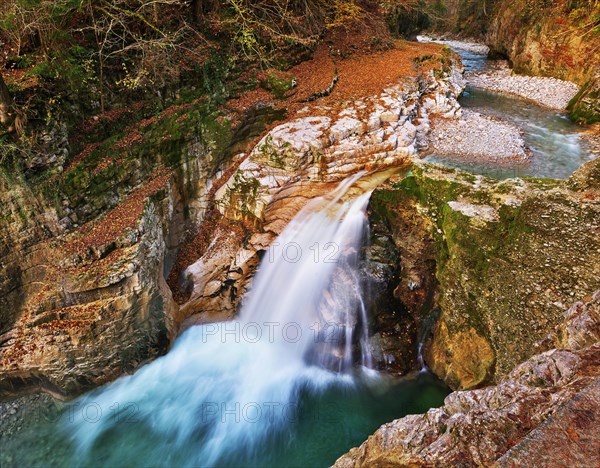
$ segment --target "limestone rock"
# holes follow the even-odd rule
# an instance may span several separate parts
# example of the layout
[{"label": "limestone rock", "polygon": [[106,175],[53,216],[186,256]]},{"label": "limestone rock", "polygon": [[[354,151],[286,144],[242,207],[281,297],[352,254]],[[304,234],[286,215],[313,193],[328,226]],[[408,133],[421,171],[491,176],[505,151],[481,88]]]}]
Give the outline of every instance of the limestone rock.
[{"label": "limestone rock", "polygon": [[598,332],[588,325],[597,320],[596,305],[576,306],[567,314],[573,318],[563,324],[556,338],[548,338],[565,319],[565,312],[575,297],[590,297],[597,288],[600,268],[596,258],[600,250],[599,231],[600,207],[593,196],[586,196],[593,188],[594,169],[600,162],[596,160],[565,182],[540,179],[496,181],[439,166],[426,164],[415,165],[411,176],[401,180],[393,180],[373,193],[369,210],[372,219],[380,229],[377,234],[390,236],[398,248],[400,268],[394,294],[414,319],[418,329],[426,331],[424,354],[426,364],[452,387],[467,389],[501,381],[518,363],[545,349],[593,342]]},{"label": "limestone rock", "polygon": [[[477,390],[454,392],[447,396],[441,408],[429,410],[426,414],[409,416],[383,425],[359,447],[352,449],[335,463],[335,467],[383,466],[521,466],[534,460],[544,466],[594,465],[600,461],[600,440],[595,429],[600,408],[600,342],[590,346],[575,350],[554,349],[532,357],[517,367],[496,385]],[[583,307],[591,306],[589,301]]]},{"label": "limestone rock", "polygon": [[[185,282],[193,292],[189,300],[180,309],[178,321],[207,312],[222,312],[218,317],[233,317],[239,298],[247,288],[260,255],[300,209],[310,200],[318,196],[326,196],[339,182],[360,171],[381,171],[356,183],[356,190],[371,190],[377,182],[385,180],[393,170],[408,166],[428,128],[429,113],[447,112],[460,108],[456,100],[464,85],[455,63],[438,76],[432,73],[415,80],[406,80],[361,101],[344,103],[342,109],[318,107],[316,115],[297,117],[272,129],[245,155],[239,166],[215,193],[215,201],[221,217],[232,234],[235,226],[244,225],[246,239],[216,231],[212,235],[220,239],[202,253],[194,265],[187,270]],[[414,342],[414,328],[408,322],[398,329],[393,323],[381,327],[394,336],[402,336],[406,346],[390,346],[401,362],[401,352]],[[231,265],[236,252],[253,251],[256,255],[243,273]],[[413,359],[409,351],[407,362],[396,368],[404,373],[412,367]],[[206,287],[210,282],[212,294],[206,294]],[[331,312],[323,309],[325,316]]]},{"label": "limestone rock", "polygon": [[484,337],[480,336],[473,327],[466,330],[453,333],[449,333],[447,324],[440,320],[433,334],[434,338],[428,347],[425,356],[426,362],[430,363],[431,370],[445,381],[453,388],[463,389],[468,388],[475,388],[488,381],[494,370],[495,357],[494,352],[489,343]]}]

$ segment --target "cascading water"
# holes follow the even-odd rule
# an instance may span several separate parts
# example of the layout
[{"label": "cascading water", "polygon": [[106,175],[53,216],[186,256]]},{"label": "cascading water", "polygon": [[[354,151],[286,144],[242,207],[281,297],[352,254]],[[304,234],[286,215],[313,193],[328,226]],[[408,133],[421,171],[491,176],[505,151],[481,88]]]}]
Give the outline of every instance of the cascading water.
[{"label": "cascading water", "polygon": [[[137,372],[81,399],[82,407],[98,409],[93,414],[103,414],[92,425],[85,414],[78,413],[65,424],[78,446],[78,458],[87,457],[87,463],[102,463],[91,456],[94,445],[110,440],[117,444],[128,444],[130,423],[145,434],[144,451],[146,459],[160,464],[217,465],[235,465],[255,457],[267,438],[294,438],[288,432],[290,419],[295,418],[302,393],[321,393],[333,384],[347,386],[355,385],[352,369],[358,364],[368,367],[371,363],[365,310],[356,266],[366,221],[365,211],[370,192],[352,196],[351,188],[362,173],[344,181],[331,195],[313,200],[290,222],[265,255],[242,306],[239,320],[193,327],[178,339],[170,352]],[[139,445],[139,434],[134,442]]]}]

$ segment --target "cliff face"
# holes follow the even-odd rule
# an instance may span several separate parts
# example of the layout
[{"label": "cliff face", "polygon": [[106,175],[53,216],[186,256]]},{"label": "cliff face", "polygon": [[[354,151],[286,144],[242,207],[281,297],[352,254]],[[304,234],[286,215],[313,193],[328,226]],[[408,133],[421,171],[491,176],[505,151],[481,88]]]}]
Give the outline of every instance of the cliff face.
[{"label": "cliff face", "polygon": [[173,333],[173,316],[177,307],[163,275],[170,267],[187,229],[202,221],[206,207],[206,186],[215,174],[220,147],[227,143],[226,132],[207,124],[203,113],[190,110],[187,115],[188,130],[173,126],[179,114],[162,116],[159,123],[146,129],[150,145],[132,144],[130,135],[124,135],[122,141],[110,138],[92,151],[86,151],[66,170],[39,184],[32,184],[5,174],[0,178],[3,220],[0,233],[2,241],[0,276],[1,319],[0,324],[0,393],[13,394],[41,388],[58,396],[72,395],[92,386],[98,385],[138,366],[142,361],[163,351]]},{"label": "cliff face", "polygon": [[425,359],[430,368],[453,388],[464,389],[500,381],[517,365],[542,350],[539,343],[562,321],[564,311],[573,298],[590,294],[599,287],[600,268],[596,260],[600,246],[600,206],[597,201],[599,189],[597,174],[598,160],[585,166],[566,182],[543,180],[510,180],[499,182],[437,166],[425,165],[415,167],[410,177],[374,192],[370,208],[372,219],[387,222],[388,230],[400,252],[400,279],[394,294],[422,325],[440,316],[425,347]]},{"label": "cliff face", "polygon": [[491,53],[508,57],[516,73],[540,76],[549,76],[575,82],[583,87],[582,92],[573,102],[570,110],[574,118],[585,123],[593,123],[600,120],[598,101],[600,97],[598,80],[600,57],[600,33],[598,29],[598,17],[600,6],[595,2],[547,2],[540,0],[498,1],[485,41],[491,47]]},{"label": "cliff face", "polygon": [[590,124],[600,121],[600,27],[599,19],[600,7],[597,2],[580,1],[560,2],[550,2],[543,0],[438,0],[423,2],[419,11],[427,20],[426,29],[438,34],[448,34],[482,38],[490,48],[491,56],[508,57],[515,72],[519,74],[552,77],[574,82],[581,87],[580,94],[570,103],[569,110],[573,119],[578,122]]}]

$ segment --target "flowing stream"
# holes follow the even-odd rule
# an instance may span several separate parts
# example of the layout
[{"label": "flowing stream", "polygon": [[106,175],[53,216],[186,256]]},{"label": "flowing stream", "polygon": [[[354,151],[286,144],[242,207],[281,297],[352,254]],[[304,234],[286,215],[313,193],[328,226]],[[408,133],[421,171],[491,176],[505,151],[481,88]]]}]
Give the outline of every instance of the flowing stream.
[{"label": "flowing stream", "polygon": [[[482,90],[468,86],[459,101],[464,108],[469,108],[485,115],[495,116],[519,127],[523,133],[525,143],[533,155],[529,163],[507,168],[501,168],[491,165],[463,162],[433,154],[427,157],[426,160],[461,168],[476,173],[501,179],[526,176],[563,179],[568,177],[584,163],[595,158],[586,146],[581,136],[583,129],[571,121],[566,113],[548,109],[519,98]],[[490,62],[485,55],[456,47],[452,49],[460,55],[467,74],[488,69]]]},{"label": "flowing stream", "polygon": [[24,430],[4,448],[19,455],[21,465],[133,466],[328,466],[350,448],[360,444],[382,423],[441,404],[448,390],[428,373],[397,380],[383,376],[372,369],[366,313],[357,266],[367,222],[365,211],[371,193],[358,190],[355,184],[363,172],[342,182],[333,193],[314,199],[291,221],[264,256],[236,321],[191,327],[175,343],[170,352],[131,375],[81,397],[43,425]]}]

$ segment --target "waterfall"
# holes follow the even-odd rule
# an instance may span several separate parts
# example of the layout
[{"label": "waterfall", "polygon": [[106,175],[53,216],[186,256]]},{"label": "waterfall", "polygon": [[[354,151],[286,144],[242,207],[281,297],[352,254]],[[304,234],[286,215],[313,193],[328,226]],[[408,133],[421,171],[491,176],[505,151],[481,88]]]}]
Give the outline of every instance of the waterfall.
[{"label": "waterfall", "polygon": [[265,254],[242,305],[238,320],[192,327],[177,340],[168,354],[145,366],[132,376],[123,377],[106,387],[85,396],[77,403],[86,408],[93,408],[91,416],[81,412],[71,416],[65,424],[81,455],[91,456],[94,446],[103,440],[115,440],[122,448],[127,446],[132,426],[146,435],[144,450],[151,460],[164,460],[167,453],[177,453],[181,458],[165,460],[165,464],[214,465],[235,465],[260,452],[262,443],[268,438],[291,438],[290,423],[296,416],[303,392],[321,392],[333,384],[354,386],[356,369],[370,368],[367,320],[357,268],[358,259],[366,224],[365,210],[371,193],[358,193],[354,184],[365,173],[359,173],[343,182],[330,194],[313,200],[294,217]]}]

